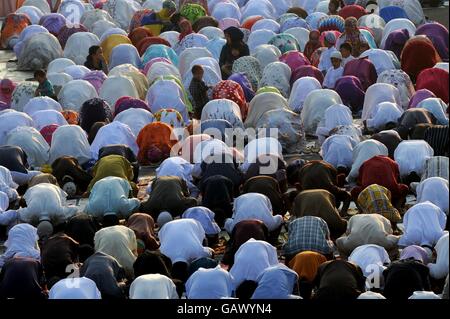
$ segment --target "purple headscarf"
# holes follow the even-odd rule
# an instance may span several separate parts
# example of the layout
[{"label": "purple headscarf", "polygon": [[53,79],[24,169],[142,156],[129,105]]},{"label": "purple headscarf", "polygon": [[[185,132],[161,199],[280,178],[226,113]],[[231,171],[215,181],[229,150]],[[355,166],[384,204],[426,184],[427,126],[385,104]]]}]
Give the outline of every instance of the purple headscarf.
[{"label": "purple headscarf", "polygon": [[128,96],[124,96],[117,100],[115,104],[114,110],[114,117],[115,117],[120,113],[128,109],[133,108],[137,108],[146,109],[144,110],[150,111],[149,107],[148,107],[147,103],[139,99]]},{"label": "purple headscarf", "polygon": [[427,23],[418,27],[415,34],[418,35],[425,35],[432,41],[434,46],[438,52],[440,56],[443,61],[448,62],[449,58],[449,33],[445,26],[439,23]]},{"label": "purple headscarf", "polygon": [[311,65],[305,65],[298,68],[293,72],[292,73],[290,82],[292,86],[296,80],[297,80],[303,77],[307,77],[307,76],[316,78],[320,83],[322,85],[324,78],[323,74],[320,70],[315,67]]},{"label": "purple headscarf", "polygon": [[342,100],[344,105],[348,106],[355,113],[362,109],[364,103],[365,93],[362,86],[361,81],[357,77],[353,76],[344,76],[337,80],[335,86],[335,90],[340,96]]},{"label": "purple headscarf", "polygon": [[247,77],[244,73],[234,73],[227,79],[237,82],[241,87],[243,89],[246,101],[249,102],[252,100],[255,95],[255,93],[252,88],[251,84]]},{"label": "purple headscarf", "polygon": [[62,14],[56,13],[50,13],[52,14],[47,14],[41,17],[39,24],[44,27],[51,33],[56,36],[58,36],[58,34],[62,28],[66,25],[66,19]]},{"label": "purple headscarf", "polygon": [[422,101],[428,98],[436,98],[435,94],[429,90],[427,89],[419,89],[421,90],[417,90],[411,98],[409,104],[408,109],[410,108],[414,108]]},{"label": "purple headscarf", "polygon": [[423,248],[414,244],[403,249],[401,254],[400,256],[400,260],[404,260],[407,259],[412,258],[421,262],[425,264],[428,264],[429,260],[428,254],[426,250]]},{"label": "purple headscarf", "polygon": [[95,70],[87,73],[83,78],[83,80],[85,80],[92,84],[98,93],[103,83],[107,78],[106,74],[103,71]]},{"label": "purple headscarf", "polygon": [[303,53],[296,51],[289,51],[282,55],[279,59],[279,61],[284,63],[288,65],[290,68],[293,73],[297,68],[298,68],[305,65],[311,65],[310,61],[308,59]]},{"label": "purple headscarf", "polygon": [[84,26],[81,24],[77,24],[79,25],[64,25],[60,30],[57,37],[62,47],[63,48],[64,48],[68,39],[72,34],[80,32],[88,32],[88,29]]},{"label": "purple headscarf", "polygon": [[385,50],[389,50],[394,52],[396,56],[400,59],[401,53],[406,43],[409,39],[410,37],[409,33],[407,29],[404,29],[400,30],[396,30],[391,32],[387,38],[384,47]]}]

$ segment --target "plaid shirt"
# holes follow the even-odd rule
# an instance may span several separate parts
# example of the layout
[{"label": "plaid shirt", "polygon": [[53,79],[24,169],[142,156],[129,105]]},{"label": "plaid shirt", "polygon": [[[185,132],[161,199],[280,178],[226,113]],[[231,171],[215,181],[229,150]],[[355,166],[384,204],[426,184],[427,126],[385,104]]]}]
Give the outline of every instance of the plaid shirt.
[{"label": "plaid shirt", "polygon": [[364,189],[359,195],[357,201],[358,205],[365,214],[379,214],[385,217],[392,222],[401,222],[401,217],[398,211],[392,206],[391,199],[391,192],[386,188],[382,186],[376,184],[372,184]]},{"label": "plaid shirt", "polygon": [[288,240],[283,248],[285,255],[294,255],[303,251],[312,251],[327,255],[332,253],[334,245],[330,239],[330,233],[326,222],[322,218],[313,216],[306,216],[294,220],[289,225],[288,234]]},{"label": "plaid shirt", "polygon": [[423,174],[421,179],[422,181],[428,178],[433,177],[439,177],[443,178],[447,180],[449,179],[449,159],[448,157],[440,156],[436,156],[429,158],[426,162],[426,166],[424,174]]}]

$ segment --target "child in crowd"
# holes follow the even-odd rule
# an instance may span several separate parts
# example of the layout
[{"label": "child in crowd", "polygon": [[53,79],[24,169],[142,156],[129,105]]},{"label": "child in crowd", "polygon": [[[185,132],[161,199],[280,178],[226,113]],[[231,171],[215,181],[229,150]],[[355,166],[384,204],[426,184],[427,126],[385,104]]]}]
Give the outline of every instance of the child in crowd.
[{"label": "child in crowd", "polygon": [[325,88],[334,89],[336,81],[343,76],[343,73],[344,69],[341,65],[342,61],[342,57],[341,52],[337,51],[332,53],[330,60],[331,60],[332,67],[328,69],[324,79],[323,86]]},{"label": "child in crowd", "polygon": [[351,55],[353,49],[351,45],[352,44],[345,42],[347,43],[343,43],[340,47],[340,52],[342,56],[342,65],[344,68],[346,64],[351,61],[355,59],[356,58]]},{"label": "child in crowd", "polygon": [[39,85],[35,92],[35,96],[47,96],[53,98],[55,98],[55,92],[53,87],[50,81],[47,79],[46,72],[42,70],[38,70],[34,72],[34,78],[39,84]]},{"label": "child in crowd", "polygon": [[193,78],[190,84],[189,89],[191,95],[194,103],[194,117],[199,120],[201,117],[202,110],[205,104],[209,102],[208,93],[207,93],[209,88],[203,80],[204,71],[201,65],[194,65],[191,71],[193,75]]}]

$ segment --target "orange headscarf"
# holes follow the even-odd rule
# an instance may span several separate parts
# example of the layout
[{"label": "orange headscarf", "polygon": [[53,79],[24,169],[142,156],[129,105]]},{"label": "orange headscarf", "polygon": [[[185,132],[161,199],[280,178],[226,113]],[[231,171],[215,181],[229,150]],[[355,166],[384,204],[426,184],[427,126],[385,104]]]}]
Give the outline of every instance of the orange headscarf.
[{"label": "orange headscarf", "polygon": [[327,261],[326,257],[319,253],[310,251],[304,251],[299,253],[290,261],[288,266],[292,269],[299,275],[299,279],[303,279],[309,282],[312,282],[316,276],[319,266],[323,263]]},{"label": "orange headscarf", "polygon": [[158,149],[164,156],[162,157],[168,157],[172,148],[177,142],[176,137],[173,133],[172,127],[165,123],[159,122],[153,122],[143,127],[139,133],[136,141],[139,147],[138,162],[145,165],[152,163],[151,159],[148,156],[148,152],[153,149]]}]

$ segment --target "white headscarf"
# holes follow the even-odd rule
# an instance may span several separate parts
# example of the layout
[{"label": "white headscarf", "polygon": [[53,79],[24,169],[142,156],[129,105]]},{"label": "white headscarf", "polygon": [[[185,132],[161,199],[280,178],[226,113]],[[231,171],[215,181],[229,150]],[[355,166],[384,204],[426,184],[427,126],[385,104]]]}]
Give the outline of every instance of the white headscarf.
[{"label": "white headscarf", "polygon": [[416,31],[416,26],[409,19],[401,18],[397,18],[399,19],[394,19],[389,21],[385,26],[383,32],[382,40],[381,41],[380,48],[384,49],[385,47],[385,43],[390,33],[397,30],[407,29],[410,37],[414,36]]},{"label": "white headscarf", "polygon": [[278,265],[270,267],[266,269],[262,272],[257,280],[258,285],[252,296],[252,299],[302,299],[300,296],[292,295],[293,290],[297,282],[298,278],[298,274],[283,264],[278,264]]},{"label": "white headscarf", "polygon": [[158,178],[162,176],[177,176],[185,180],[188,184],[192,182],[192,173],[193,165],[181,157],[176,156],[170,157],[164,160],[156,170],[156,177]]},{"label": "white headscarf", "polygon": [[[262,44],[255,48],[256,49],[252,52],[252,56],[253,56],[259,61],[261,68],[264,68],[269,64],[273,62],[277,62],[279,58],[282,54],[281,52],[276,46],[268,44]],[[262,21],[264,20],[259,20]]]},{"label": "white headscarf", "polygon": [[123,76],[109,76],[103,83],[99,91],[99,97],[105,100],[112,108],[118,99],[124,96],[129,96],[135,98],[139,98],[139,94],[135,85],[131,77]]},{"label": "white headscarf", "polygon": [[276,87],[285,98],[289,98],[290,89],[290,85],[291,71],[290,67],[286,64],[282,62],[274,62],[269,64],[264,68],[263,75],[259,83],[259,88],[267,86],[271,86]]},{"label": "white headscarf", "polygon": [[320,82],[316,78],[312,77],[302,77],[294,82],[288,102],[291,110],[297,113],[301,112],[304,102],[308,94],[313,91],[318,89],[322,89]]},{"label": "white headscarf", "polygon": [[438,241],[435,247],[435,249],[437,256],[435,263],[429,263],[428,266],[430,269],[430,276],[436,279],[442,279],[448,276],[449,270],[449,233],[445,231],[445,233]]},{"label": "white headscarf", "polygon": [[426,141],[422,140],[408,140],[400,142],[395,150],[394,155],[394,160],[398,163],[401,177],[407,176],[412,172],[416,172],[420,177],[425,169],[425,165],[426,161],[434,155],[434,150]]},{"label": "white headscarf", "polygon": [[104,126],[99,129],[95,138],[90,147],[90,153],[92,158],[96,160],[98,159],[98,154],[100,149],[104,146],[112,144],[124,144],[128,146],[133,152],[137,156],[139,150],[136,141],[135,137],[129,126],[118,121],[113,121],[113,122]]},{"label": "white headscarf", "polygon": [[242,14],[241,21],[246,21],[244,20],[252,16],[262,16],[265,18],[274,18],[276,15],[276,11],[271,1],[267,0],[250,0],[241,8]]},{"label": "white headscarf", "polygon": [[190,70],[192,62],[198,58],[205,57],[212,57],[211,53],[208,49],[204,48],[192,47],[194,48],[188,48],[183,51],[179,56],[179,73],[183,76],[192,70]]},{"label": "white headscarf", "polygon": [[343,167],[350,168],[353,162],[352,156],[354,147],[358,144],[352,137],[345,135],[332,135],[326,139],[322,145],[320,153],[324,161],[328,162],[336,168],[343,166]]},{"label": "white headscarf", "polygon": [[288,104],[286,99],[281,95],[277,93],[271,92],[265,92],[256,95],[251,101],[249,105],[248,114],[245,121],[245,128],[254,128],[257,124],[260,119],[267,111],[279,109],[288,109]]},{"label": "white headscarf", "polygon": [[206,257],[210,257],[211,253],[209,249],[203,246],[202,243],[205,237],[205,232],[200,222],[193,219],[179,219],[166,223],[159,232],[159,238],[161,243],[160,250],[162,253],[170,258],[173,264],[177,262],[185,262],[189,263],[198,258]]},{"label": "white headscarf", "polygon": [[83,277],[79,278],[76,277],[72,278],[66,278],[62,279],[52,286],[49,292],[49,299],[102,299],[101,294],[95,282],[89,278]]},{"label": "white headscarf", "polygon": [[265,269],[278,264],[277,249],[265,241],[252,239],[241,245],[235,255],[235,260],[230,272],[233,278],[233,285],[235,290],[243,281],[248,280],[257,281],[260,275]]},{"label": "white headscarf", "polygon": [[251,140],[244,148],[244,155],[245,161],[241,168],[245,172],[249,165],[256,162],[259,156],[264,155],[273,155],[277,156],[283,160],[282,150],[282,146],[276,138],[270,137],[262,137],[264,138],[259,138]]},{"label": "white headscarf", "polygon": [[[76,158],[81,165],[87,162],[91,159],[90,152],[90,148],[86,132],[82,130],[80,126],[76,125],[63,125],[56,129],[52,136],[52,141],[49,153],[49,162],[53,163],[57,158],[64,156],[72,156]],[[68,139],[72,142],[67,143]]]},{"label": "white headscarf", "polygon": [[416,291],[407,299],[441,299],[441,297],[440,297],[433,292],[431,291]]},{"label": "white headscarf", "polygon": [[[375,83],[368,88],[366,92],[362,113],[361,119],[366,120],[373,117],[373,112],[376,105],[383,102],[391,102],[397,105],[401,105],[400,94],[398,89],[394,86],[390,84],[384,83]],[[402,111],[401,107],[399,111]]]},{"label": "white headscarf", "polygon": [[18,210],[21,220],[31,224],[37,224],[41,221],[48,220],[56,225],[65,221],[77,213],[77,208],[72,206],[68,206],[66,201],[67,195],[61,188],[53,184],[47,183],[41,183],[29,188],[28,189],[23,197],[25,199],[27,206]]},{"label": "white headscarf", "polygon": [[367,277],[374,273],[375,271],[379,270],[380,277],[385,268],[384,264],[389,264],[391,261],[387,252],[385,248],[381,246],[373,244],[367,244],[358,247],[352,252],[348,259],[348,261],[352,262],[359,266],[362,270],[365,277]]},{"label": "white headscarf", "polygon": [[9,232],[7,241],[5,243],[6,250],[4,254],[0,256],[0,267],[2,267],[6,261],[12,258],[17,257],[27,257],[35,259],[40,261],[40,252],[39,247],[37,243],[38,237],[36,228],[28,224],[19,224],[12,227]]},{"label": "white headscarf", "polygon": [[261,45],[267,44],[270,39],[276,35],[276,33],[271,30],[263,29],[262,29],[251,32],[249,37],[248,42],[249,49],[251,54],[255,53],[256,49]]},{"label": "white headscarf", "polygon": [[252,33],[258,30],[262,30],[264,29],[272,31],[275,33],[279,33],[280,29],[280,24],[274,20],[273,19],[269,19],[265,18],[267,19],[262,19],[258,21],[252,26],[251,31]]},{"label": "white headscarf", "polygon": [[409,102],[411,98],[415,92],[414,86],[408,74],[401,70],[389,70],[385,71],[378,75],[377,83],[387,83],[395,86],[399,90],[402,108],[404,109],[408,108]]},{"label": "white headscarf", "polygon": [[242,115],[239,106],[234,102],[230,100],[226,99],[218,99],[210,101],[203,107],[201,117],[201,122],[210,119],[222,119],[226,120],[235,128],[243,128]]},{"label": "white headscarf", "polygon": [[303,53],[307,42],[309,41],[309,35],[310,31],[308,29],[301,27],[295,27],[287,30],[282,33],[293,35],[296,38],[299,44],[301,53],[302,51]]},{"label": "white headscarf", "polygon": [[61,112],[54,110],[41,110],[43,111],[38,111],[34,113],[33,113],[32,117],[34,124],[34,128],[35,128],[39,131],[46,126],[53,124],[55,124],[59,126],[68,125],[67,121],[61,113]]},{"label": "white headscarf", "polygon": [[100,43],[99,37],[93,33],[87,32],[78,32],[71,35],[67,40],[66,44],[64,48],[64,57],[70,59],[79,65],[83,65],[86,61],[87,56],[89,55],[89,51],[90,47],[96,45],[97,47]]},{"label": "white headscarf", "polygon": [[27,126],[31,127],[34,125],[33,121],[31,117],[25,113],[12,110],[0,113],[0,145],[5,145],[8,133],[14,129],[21,126]]},{"label": "white headscarf", "polygon": [[319,143],[323,142],[324,137],[328,136],[331,130],[336,127],[342,125],[349,125],[353,124],[352,112],[348,107],[342,104],[336,104],[329,107],[325,110],[324,116],[321,121],[318,125],[316,132],[316,134],[319,138]]},{"label": "white headscarf", "polygon": [[436,205],[443,211],[448,215],[449,209],[449,185],[448,180],[440,177],[432,177],[424,180],[420,182],[416,190],[417,194],[417,202],[420,203],[428,201]]},{"label": "white headscarf", "polygon": [[377,130],[383,129],[385,125],[391,122],[397,123],[403,112],[399,106],[394,103],[390,102],[383,102],[378,104],[374,107],[372,111],[372,115],[367,119],[367,127]]},{"label": "white headscarf", "polygon": [[447,115],[446,114],[447,105],[439,98],[427,98],[419,103],[416,108],[423,108],[431,112],[436,118],[438,123],[437,124],[443,125],[447,125],[449,124],[449,120]]},{"label": "white headscarf", "polygon": [[398,242],[399,246],[420,245],[425,245],[434,246],[444,234],[444,230],[446,223],[446,215],[440,208],[430,202],[422,202],[424,203],[419,203],[410,208],[403,217],[404,233]]},{"label": "white headscarf", "polygon": [[6,145],[13,145],[21,147],[27,155],[27,160],[28,164],[32,167],[42,167],[43,165],[48,163],[49,157],[49,145],[40,133],[35,128],[31,127],[17,127],[8,134],[6,140]]},{"label": "white headscarf", "polygon": [[357,299],[386,299],[382,294],[371,291],[367,291],[359,295]]},{"label": "white headscarf", "polygon": [[113,226],[104,228],[96,232],[94,237],[95,249],[96,251],[100,251],[115,258],[125,270],[128,277],[132,278],[134,273],[133,265],[136,259],[137,245],[136,237],[134,231],[127,227],[120,225]]},{"label": "white headscarf", "polygon": [[148,111],[144,109],[140,108],[131,108],[126,110],[119,113],[114,119],[114,121],[117,121],[129,126],[134,136],[138,136],[141,129],[146,125],[151,123],[155,120],[153,114]]},{"label": "white headscarf", "polygon": [[[17,199],[18,195],[17,191],[16,190],[18,186],[13,180],[11,174],[11,172],[5,167],[0,165],[0,192],[2,192],[7,195],[8,199],[8,204],[9,206],[9,201],[13,201]],[[3,209],[5,211],[7,207]]]},{"label": "white headscarf", "polygon": [[137,277],[133,282],[130,287],[130,299],[179,299],[176,289],[176,287],[172,280],[166,276],[159,274],[148,274]]},{"label": "white headscarf", "polygon": [[29,100],[25,105],[23,109],[23,112],[28,114],[28,115],[32,117],[35,112],[45,110],[55,110],[61,112],[62,110],[60,103],[49,97],[45,96],[38,96],[40,97],[35,97]]},{"label": "white headscarf", "polygon": [[90,99],[99,97],[95,88],[92,84],[87,81],[83,80],[72,80],[63,86],[60,91],[58,95],[58,100],[61,104],[64,110],[71,110],[79,112],[84,102]]},{"label": "white headscarf", "polygon": [[380,142],[372,139],[369,139],[359,143],[354,149],[353,152],[353,164],[350,172],[347,178],[348,182],[356,181],[359,175],[359,170],[361,166],[365,161],[370,159],[375,156],[380,155],[388,156],[388,150],[386,146]]},{"label": "white headscarf", "polygon": [[59,73],[63,72],[66,67],[76,65],[72,60],[65,58],[59,58],[50,62],[47,69],[47,73]]},{"label": "white headscarf", "polygon": [[305,132],[310,134],[314,134],[320,121],[321,121],[325,114],[326,109],[331,106],[337,104],[342,104],[342,101],[339,95],[335,91],[328,89],[321,89],[312,91],[308,94],[304,102],[303,107],[301,111],[301,117]]},{"label": "white headscarf", "polygon": [[215,268],[208,269],[200,268],[190,276],[186,284],[186,294],[188,299],[212,299],[231,298],[233,289],[232,282],[232,278],[231,274],[220,267],[218,264]]},{"label": "white headscarf", "polygon": [[281,225],[283,219],[281,215],[273,216],[273,212],[271,203],[268,197],[262,194],[256,193],[248,193],[239,196],[234,201],[232,217],[225,221],[225,228],[229,234],[231,234],[235,225],[241,221],[254,219],[261,220],[267,227],[269,231],[273,231]]},{"label": "white headscarf", "polygon": [[394,65],[392,57],[384,50],[380,49],[371,49],[364,51],[360,56],[360,58],[363,58],[368,57],[368,61],[369,59],[374,65],[379,76],[383,71],[394,70],[396,69]]},{"label": "white headscarf", "polygon": [[221,229],[217,224],[214,219],[215,215],[210,209],[202,206],[195,206],[197,207],[192,207],[188,209],[182,214],[182,218],[189,218],[194,219],[200,222],[204,230],[206,235],[215,235],[220,233]]},{"label": "white headscarf", "polygon": [[148,79],[150,84],[151,84],[157,79],[162,76],[172,75],[180,79],[181,79],[181,75],[178,68],[176,67],[172,64],[165,62],[157,62],[153,64],[152,64],[147,73],[147,79]]},{"label": "white headscarf", "polygon": [[83,79],[90,71],[88,68],[83,65],[72,65],[74,66],[69,66],[65,68],[63,72],[71,76],[73,80],[74,79],[76,80],[80,79]]}]

